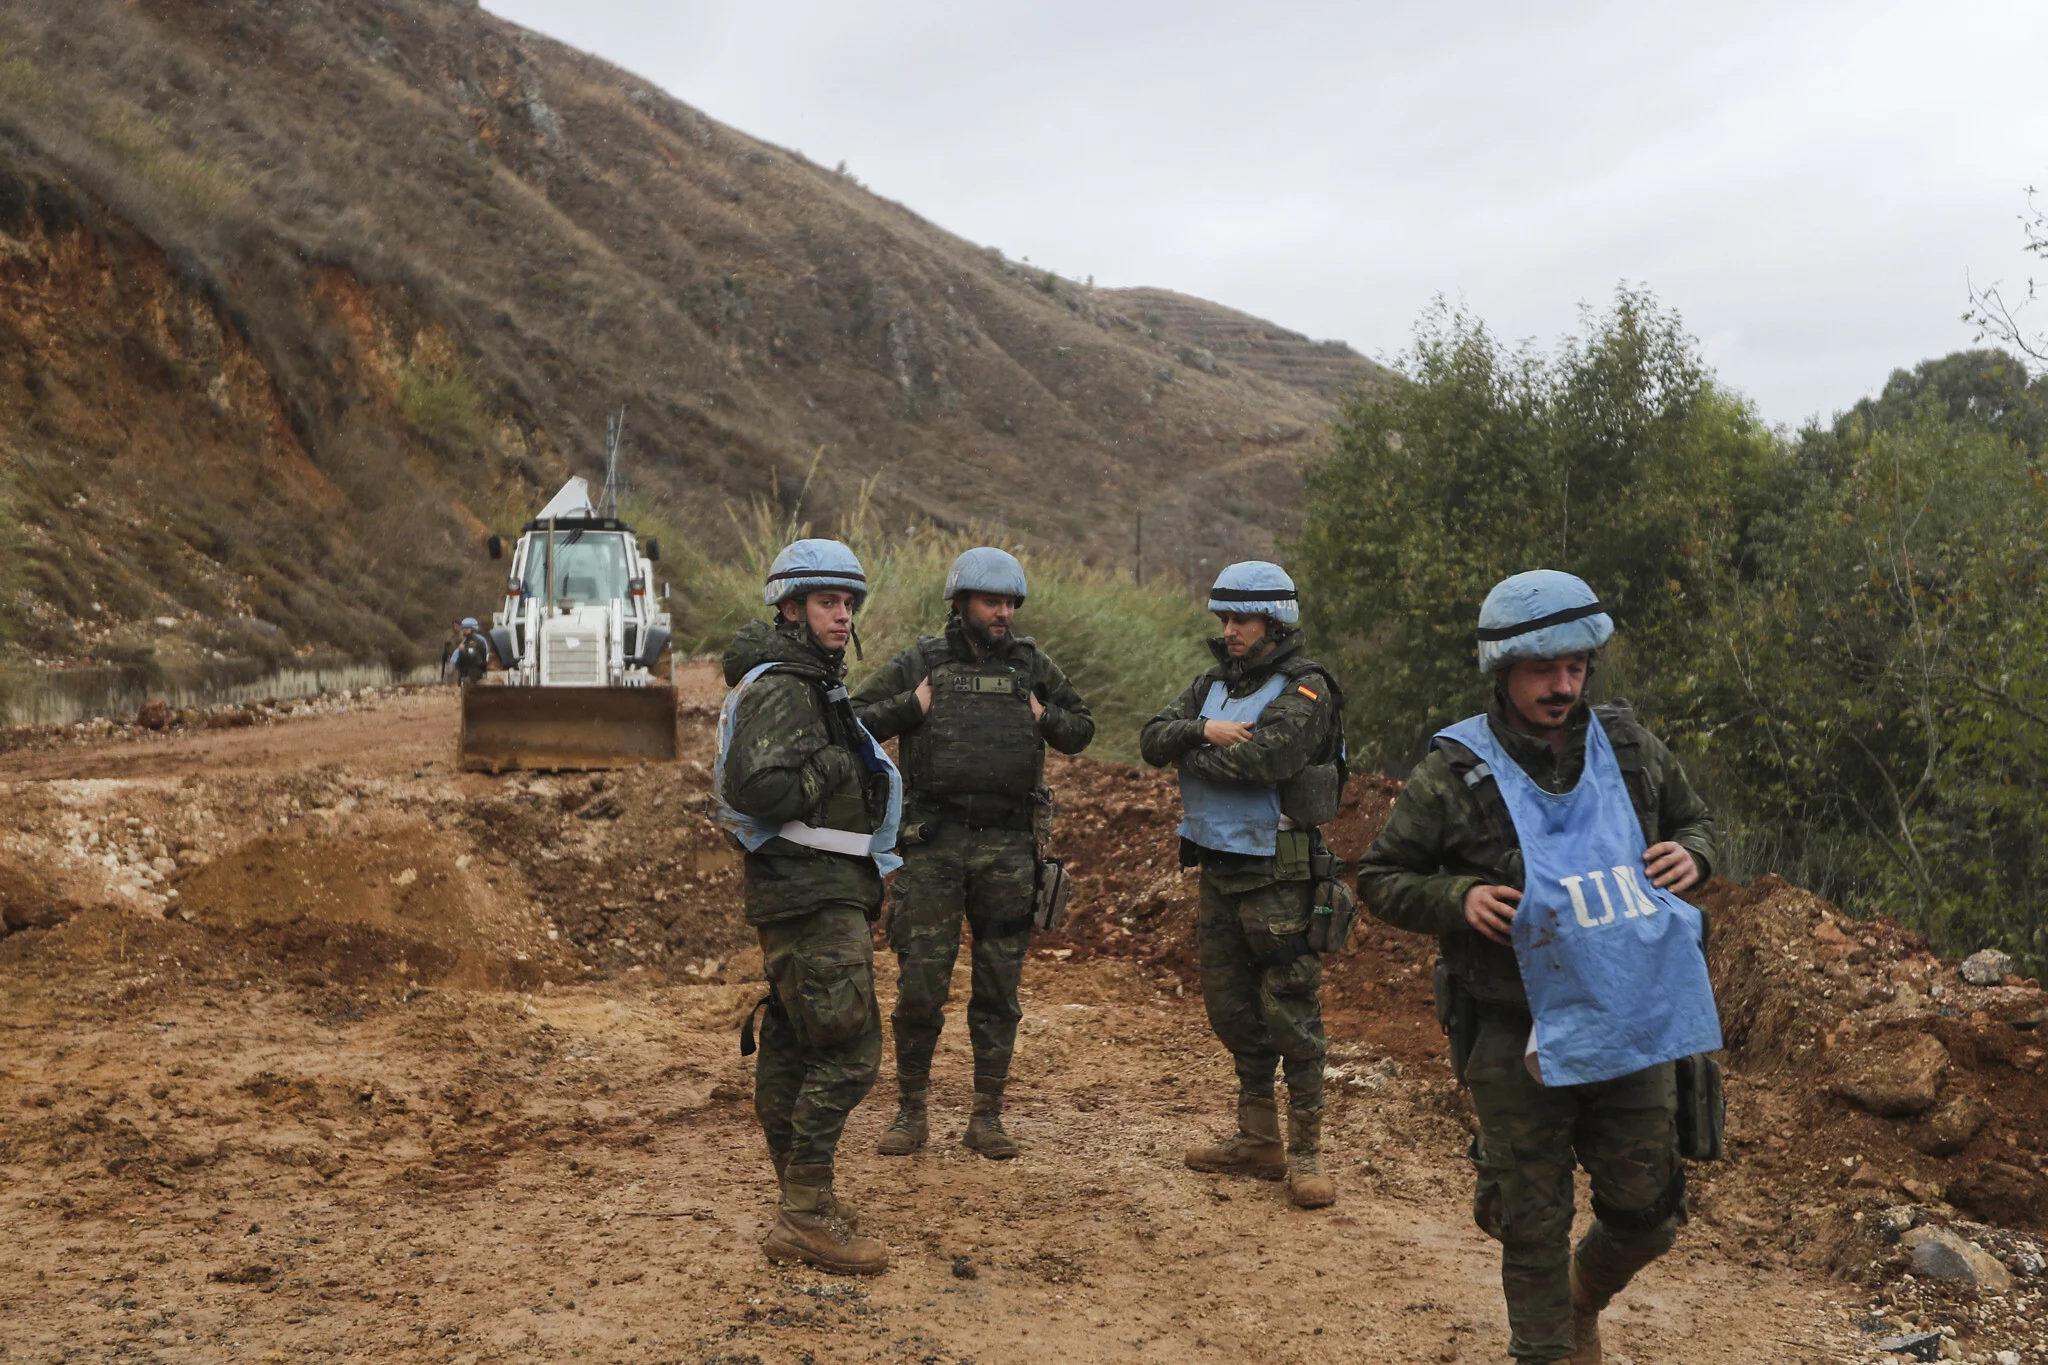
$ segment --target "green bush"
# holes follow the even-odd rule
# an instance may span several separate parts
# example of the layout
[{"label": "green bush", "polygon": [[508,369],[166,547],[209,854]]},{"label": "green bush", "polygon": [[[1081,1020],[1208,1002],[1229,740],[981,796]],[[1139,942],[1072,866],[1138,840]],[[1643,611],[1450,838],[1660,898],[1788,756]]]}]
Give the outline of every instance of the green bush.
[{"label": "green bush", "polygon": [[[1171,585],[1135,583],[1127,573],[1099,568],[1066,556],[1014,548],[1025,562],[1031,593],[1015,621],[1019,634],[1032,636],[1070,677],[1098,720],[1093,756],[1135,761],[1138,729],[1212,662],[1203,641],[1215,629],[1202,601]],[[852,545],[868,575],[872,591],[856,622],[866,658],[852,667],[853,685],[921,634],[940,632],[948,616],[942,593],[946,571],[959,552],[978,544],[1003,544],[1004,536],[984,528],[953,532],[924,527],[903,535],[887,535],[864,507],[835,531],[815,531],[763,507],[743,529],[741,554],[729,561],[681,560],[673,566],[686,598],[679,612],[679,636],[691,652],[719,652],[743,622],[768,616],[760,597],[770,561],[791,540],[814,534],[834,534]]]},{"label": "green bush", "polygon": [[399,398],[404,417],[429,442],[454,454],[472,453],[482,445],[486,423],[483,403],[473,387],[459,372],[428,369],[409,369],[401,379]]},{"label": "green bush", "polygon": [[1773,438],[1743,403],[1713,382],[1677,320],[1644,294],[1625,292],[1553,356],[1504,346],[1477,319],[1439,303],[1423,321],[1401,367],[1413,382],[1377,386],[1355,393],[1335,427],[1331,453],[1307,466],[1304,526],[1294,551],[1313,639],[1329,641],[1352,682],[1350,739],[1360,764],[1401,771],[1421,756],[1434,729],[1484,706],[1488,684],[1474,672],[1474,621],[1487,589],[1510,574],[1543,566],[1578,573],[1613,605],[1634,653],[1657,661],[1639,680],[1657,690],[1698,652],[1694,623],[1730,560],[1737,488],[1770,460]]}]

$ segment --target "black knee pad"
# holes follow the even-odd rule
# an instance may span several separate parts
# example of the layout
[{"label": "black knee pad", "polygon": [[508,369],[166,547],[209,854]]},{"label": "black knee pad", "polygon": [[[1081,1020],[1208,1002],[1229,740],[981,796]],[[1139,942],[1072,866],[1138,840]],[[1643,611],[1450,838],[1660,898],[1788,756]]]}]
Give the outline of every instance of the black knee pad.
[{"label": "black knee pad", "polygon": [[1616,1209],[1596,1193],[1592,1200],[1593,1214],[1602,1223],[1617,1233],[1638,1234],[1652,1231],[1675,1217],[1681,1225],[1689,1221],[1686,1206],[1686,1178],[1683,1163],[1675,1166],[1673,1177],[1662,1194],[1648,1207],[1638,1210]]}]

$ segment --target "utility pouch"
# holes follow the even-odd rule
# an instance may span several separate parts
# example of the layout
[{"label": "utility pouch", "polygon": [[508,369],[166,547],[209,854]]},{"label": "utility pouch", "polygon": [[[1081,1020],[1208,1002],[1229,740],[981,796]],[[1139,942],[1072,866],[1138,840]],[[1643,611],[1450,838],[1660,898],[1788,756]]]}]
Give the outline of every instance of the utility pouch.
[{"label": "utility pouch", "polygon": [[1280,830],[1276,835],[1273,876],[1278,881],[1308,881],[1312,874],[1311,861],[1314,842],[1312,829]]},{"label": "utility pouch", "polygon": [[1339,878],[1333,876],[1315,881],[1310,917],[1306,935],[1309,948],[1319,955],[1329,955],[1342,950],[1346,945],[1356,917],[1356,898],[1352,888]]},{"label": "utility pouch", "polygon": [[1438,1020],[1449,1041],[1450,1062],[1456,1082],[1462,1087],[1466,1082],[1466,1072],[1476,1041],[1478,1026],[1477,1002],[1451,972],[1446,962],[1439,956],[1433,971],[1433,991]]},{"label": "utility pouch", "polygon": [[1063,860],[1058,858],[1039,858],[1037,865],[1037,883],[1031,924],[1035,930],[1041,932],[1055,930],[1063,926],[1072,892],[1072,881],[1065,869]]},{"label": "utility pouch", "polygon": [[1723,1157],[1726,1125],[1726,1112],[1721,1067],[1711,1055],[1700,1054],[1675,1061],[1677,1092],[1676,1124],[1679,1154],[1686,1160],[1715,1161]]},{"label": "utility pouch", "polygon": [[1325,825],[1336,819],[1341,809],[1343,772],[1339,763],[1333,761],[1308,765],[1278,786],[1282,814],[1304,828]]}]

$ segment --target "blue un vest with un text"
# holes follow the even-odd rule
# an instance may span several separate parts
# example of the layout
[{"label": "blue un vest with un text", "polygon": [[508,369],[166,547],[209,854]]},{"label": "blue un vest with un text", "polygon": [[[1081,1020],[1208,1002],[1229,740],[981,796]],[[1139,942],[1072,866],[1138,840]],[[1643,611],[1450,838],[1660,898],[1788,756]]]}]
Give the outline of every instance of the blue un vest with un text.
[{"label": "blue un vest with un text", "polygon": [[1438,733],[1471,749],[1491,770],[1515,827],[1525,863],[1524,894],[1513,920],[1512,940],[1534,1020],[1539,1064],[1546,1086],[1599,1082],[1721,1047],[1722,1041],[1702,946],[1702,917],[1696,907],[1651,884],[1642,859],[1647,845],[1606,730],[1596,714],[1588,723],[1583,774],[1572,792],[1547,793],[1503,751],[1482,714]]},{"label": "blue un vest with un text", "polygon": [[[1277,850],[1276,836],[1281,824],[1281,804],[1277,787],[1244,783],[1217,782],[1192,776],[1183,771],[1178,779],[1185,814],[1177,833],[1204,849],[1247,855],[1272,856]],[[1276,672],[1256,691],[1242,698],[1232,698],[1223,680],[1213,682],[1199,714],[1202,720],[1218,719],[1255,725],[1262,712],[1289,684],[1287,676]]]}]

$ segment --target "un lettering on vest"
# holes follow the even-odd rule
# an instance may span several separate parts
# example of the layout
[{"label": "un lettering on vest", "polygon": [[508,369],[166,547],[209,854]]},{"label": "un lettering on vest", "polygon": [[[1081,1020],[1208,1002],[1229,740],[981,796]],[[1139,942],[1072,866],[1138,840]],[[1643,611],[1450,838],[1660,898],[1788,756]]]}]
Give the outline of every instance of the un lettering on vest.
[{"label": "un lettering on vest", "polygon": [[[1569,896],[1577,922],[1583,927],[1593,930],[1616,922],[1615,896],[1619,897],[1622,905],[1621,918],[1630,919],[1657,914],[1660,907],[1643,890],[1634,869],[1624,864],[1611,867],[1615,894],[1610,895],[1607,881],[1608,871],[1593,869],[1581,874],[1556,879]],[[1591,884],[1600,901],[1601,914],[1593,914],[1584,888],[1587,883]]]}]

